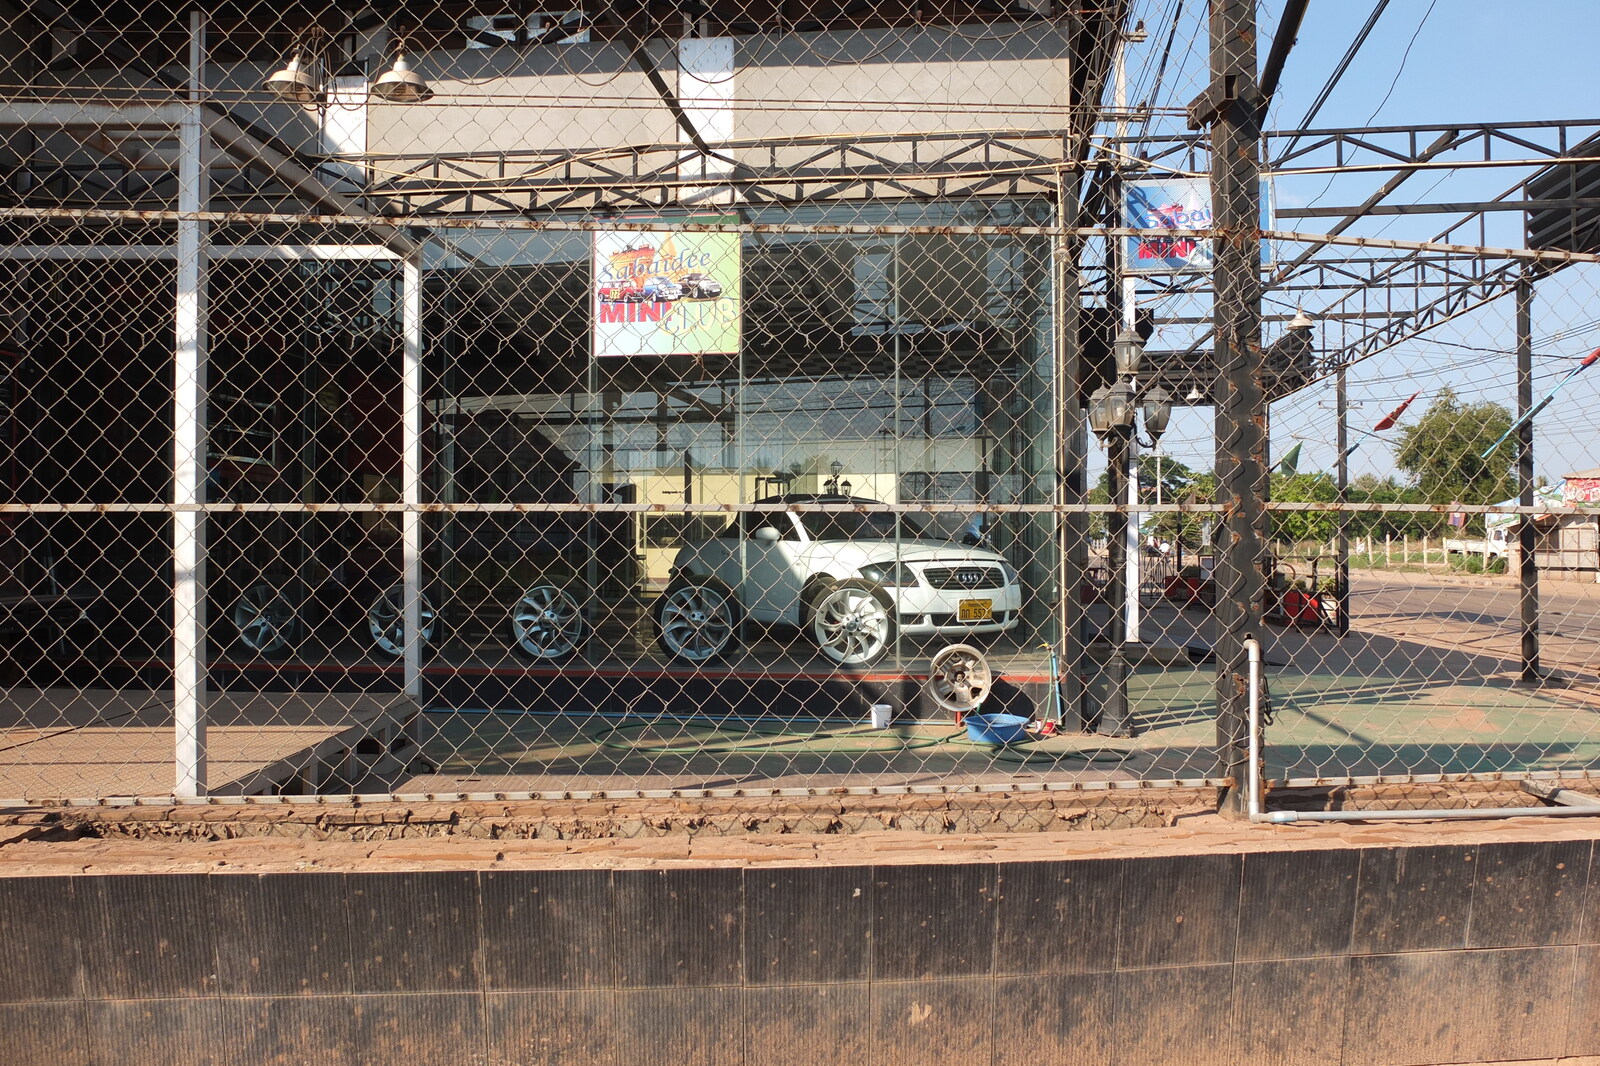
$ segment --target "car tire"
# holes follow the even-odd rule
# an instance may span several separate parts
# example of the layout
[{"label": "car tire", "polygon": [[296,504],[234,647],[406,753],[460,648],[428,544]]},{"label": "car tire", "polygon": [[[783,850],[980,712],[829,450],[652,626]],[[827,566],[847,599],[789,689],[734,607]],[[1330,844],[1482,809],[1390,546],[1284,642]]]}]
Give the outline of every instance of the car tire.
[{"label": "car tire", "polygon": [[[404,586],[394,585],[380,592],[368,608],[365,616],[366,632],[376,650],[392,658],[399,659],[404,655],[405,642],[404,621]],[[425,647],[436,641],[441,634],[441,625],[430,599],[424,592],[421,597],[422,618],[421,635]]]},{"label": "car tire", "polygon": [[508,621],[512,647],[520,655],[533,660],[550,662],[562,660],[576,653],[587,636],[588,628],[580,603],[560,585],[542,584],[530,588],[519,597],[510,610]]},{"label": "car tire", "polygon": [[278,658],[287,655],[300,640],[302,627],[295,606],[280,588],[265,582],[260,582],[247,588],[234,603],[229,613],[236,635],[237,642],[252,655],[267,658]]},{"label": "car tire", "polygon": [[656,639],[661,648],[671,657],[694,663],[710,661],[727,653],[737,642],[740,612],[736,597],[728,586],[717,580],[692,578],[674,582],[657,600],[652,611]]},{"label": "car tire", "polygon": [[836,665],[848,667],[868,667],[880,661],[895,643],[897,628],[893,604],[887,593],[877,584],[857,579],[849,579],[818,590],[810,600],[806,620],[806,629],[824,656]]}]

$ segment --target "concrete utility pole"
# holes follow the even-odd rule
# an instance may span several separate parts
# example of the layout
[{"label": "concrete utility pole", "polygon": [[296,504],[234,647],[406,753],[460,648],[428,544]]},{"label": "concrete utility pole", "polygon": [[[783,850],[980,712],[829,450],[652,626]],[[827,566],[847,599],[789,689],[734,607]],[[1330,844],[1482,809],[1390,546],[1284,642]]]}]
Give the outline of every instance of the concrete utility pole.
[{"label": "concrete utility pole", "polygon": [[1260,135],[1260,94],[1256,80],[1256,27],[1253,0],[1212,0],[1210,16],[1211,86],[1189,106],[1189,127],[1211,129],[1215,262],[1213,275],[1216,376],[1215,467],[1218,501],[1222,506],[1216,573],[1217,748],[1220,774],[1232,780],[1223,809],[1242,812],[1250,778],[1261,771],[1248,761],[1248,679],[1244,639],[1261,633],[1264,504],[1268,488],[1266,457],[1266,406],[1262,383],[1259,163]]}]

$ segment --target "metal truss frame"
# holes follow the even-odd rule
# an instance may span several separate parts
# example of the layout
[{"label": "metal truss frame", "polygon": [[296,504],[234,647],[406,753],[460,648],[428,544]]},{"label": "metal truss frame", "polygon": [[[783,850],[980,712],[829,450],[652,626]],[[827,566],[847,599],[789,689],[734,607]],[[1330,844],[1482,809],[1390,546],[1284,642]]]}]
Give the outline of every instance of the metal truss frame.
[{"label": "metal truss frame", "polygon": [[[677,205],[679,186],[703,187],[704,179],[678,176],[686,144],[671,142],[608,149],[439,154],[421,158],[376,155],[365,161],[388,176],[350,195],[320,179],[318,159],[289,157],[211,107],[205,126],[220,149],[241,167],[219,176],[212,197],[229,205],[291,198],[348,216],[398,215],[431,221],[469,213],[477,220],[613,207],[663,209]],[[1082,135],[1069,127],[962,132],[731,141],[715,146],[741,162],[718,182],[743,203],[796,204],[891,198],[1054,195],[1067,174],[1081,174],[1083,165],[1068,153]],[[1528,178],[1493,200],[1460,204],[1400,205],[1382,203],[1411,175],[1427,168],[1482,166],[1548,169],[1591,158],[1600,119],[1274,131],[1263,135],[1276,175],[1388,170],[1392,176],[1360,206],[1285,212],[1285,217],[1337,217],[1323,236],[1336,236],[1368,213],[1460,213],[1435,241],[1483,221],[1489,211],[1549,209],[1556,204],[1522,197]],[[1281,384],[1287,392],[1305,386],[1513,291],[1524,267],[1510,258],[1447,254],[1428,247],[1354,255],[1314,242],[1267,278],[1268,293],[1340,292],[1316,312],[1370,326]],[[0,127],[69,129],[84,146],[105,152],[99,165],[54,164],[28,176],[32,186],[59,175],[96,183],[108,200],[164,194],[170,184],[158,173],[142,174],[148,163],[116,151],[116,130],[166,130],[173,136],[181,104],[83,107],[71,101],[11,102],[0,108]],[[1096,138],[1109,156],[1137,156],[1142,170],[1192,172],[1197,152],[1209,150],[1206,133]],[[1167,360],[1175,385],[1208,376],[1205,334]],[[1204,292],[1203,280],[1179,282],[1174,291]]]}]

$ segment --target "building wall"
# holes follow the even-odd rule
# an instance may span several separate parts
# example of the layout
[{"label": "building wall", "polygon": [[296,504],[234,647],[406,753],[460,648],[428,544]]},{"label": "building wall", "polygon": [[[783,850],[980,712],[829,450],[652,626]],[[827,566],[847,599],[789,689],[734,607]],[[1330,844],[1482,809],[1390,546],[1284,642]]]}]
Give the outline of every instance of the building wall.
[{"label": "building wall", "polygon": [[60,876],[0,880],[0,1043],[11,1066],[99,1062],[722,1063],[1119,1063],[1434,1064],[1600,1055],[1600,884],[1590,839],[1541,842],[1084,859],[1056,862],[770,868]]},{"label": "building wall", "polygon": [[[805,139],[822,136],[992,129],[1049,130],[1067,126],[1071,21],[964,32],[941,27],[734,38],[734,121],[728,139],[770,138],[794,141],[787,158],[804,159],[814,151]],[[439,94],[430,103],[370,106],[368,149],[377,154],[570,149],[679,142],[685,137],[625,46],[596,42],[525,50],[507,48],[421,54],[409,58]],[[677,75],[674,42],[654,41],[648,47],[653,62],[670,84]],[[910,158],[888,147],[887,158]]]}]

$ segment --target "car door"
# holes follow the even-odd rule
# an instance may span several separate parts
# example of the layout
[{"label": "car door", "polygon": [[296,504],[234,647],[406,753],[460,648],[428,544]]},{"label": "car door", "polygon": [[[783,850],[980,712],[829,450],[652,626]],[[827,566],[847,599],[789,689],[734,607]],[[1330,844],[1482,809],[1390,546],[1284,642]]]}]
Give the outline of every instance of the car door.
[{"label": "car door", "polygon": [[794,612],[804,577],[797,569],[794,561],[800,544],[800,534],[793,516],[787,513],[771,514],[746,513],[742,515],[747,533],[743,540],[743,571],[734,575],[729,583],[740,589],[741,602],[750,617],[761,622],[795,621],[797,616]]}]

